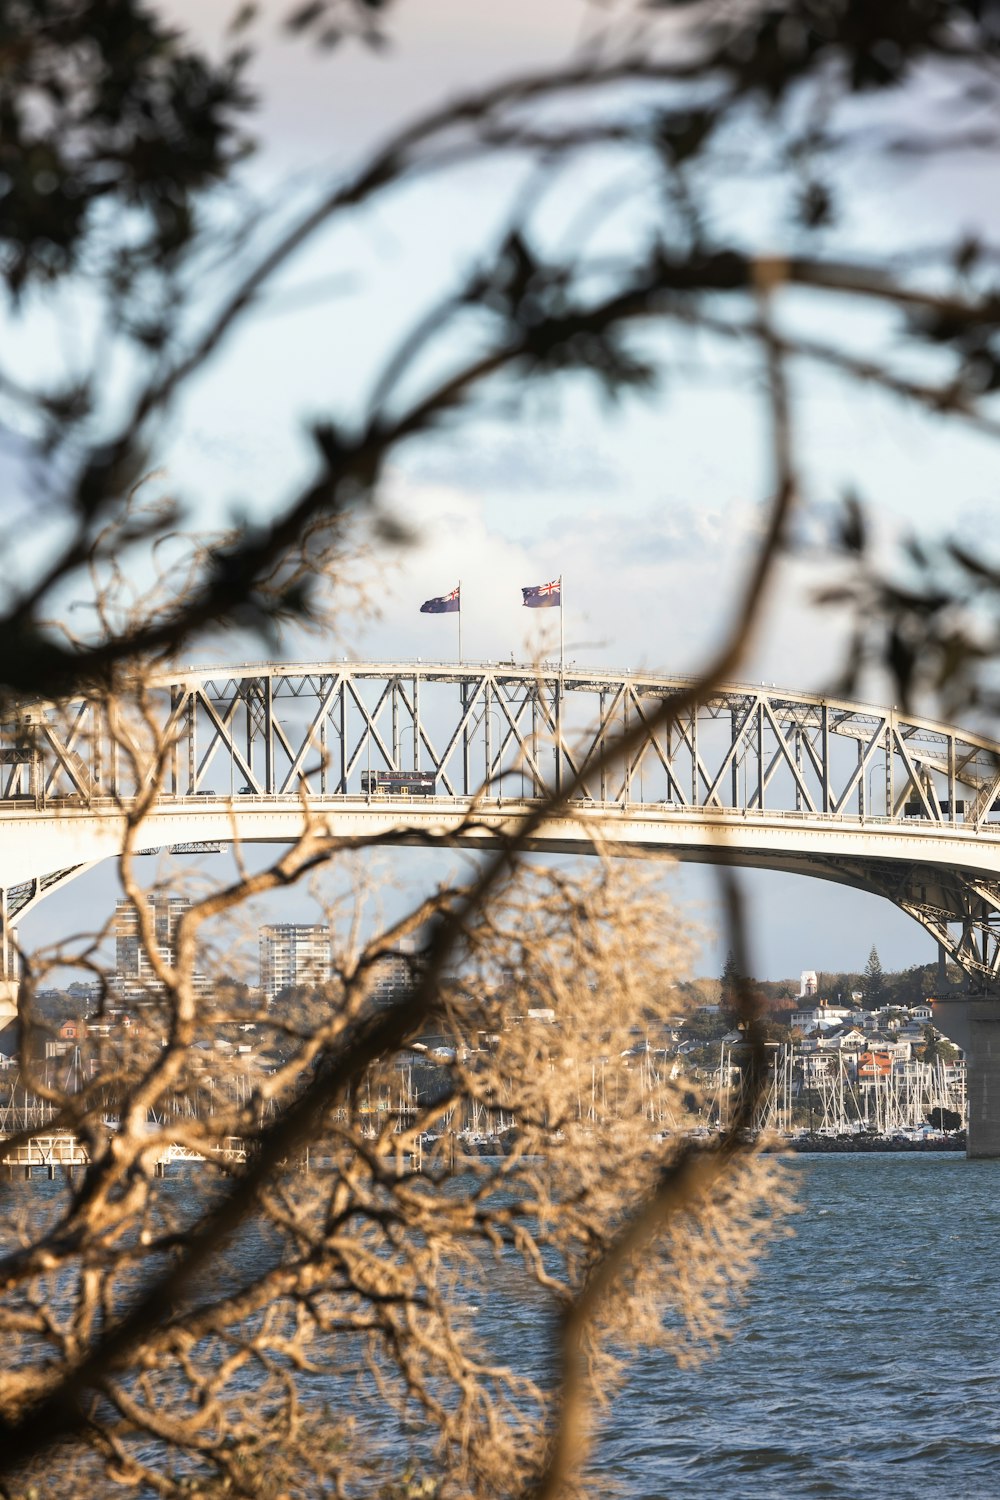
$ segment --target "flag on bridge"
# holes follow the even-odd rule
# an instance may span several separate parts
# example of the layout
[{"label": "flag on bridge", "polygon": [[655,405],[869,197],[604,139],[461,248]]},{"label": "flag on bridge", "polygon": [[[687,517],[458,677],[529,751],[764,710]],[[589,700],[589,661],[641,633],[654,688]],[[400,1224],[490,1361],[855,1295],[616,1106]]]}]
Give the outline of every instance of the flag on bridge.
[{"label": "flag on bridge", "polygon": [[523,607],[540,608],[561,607],[561,593],[562,579],[561,578],[536,586],[522,587],[523,602]]},{"label": "flag on bridge", "polygon": [[460,592],[461,584],[446,595],[429,599],[420,606],[420,612],[436,614],[441,613],[460,612],[461,608],[460,597]]}]

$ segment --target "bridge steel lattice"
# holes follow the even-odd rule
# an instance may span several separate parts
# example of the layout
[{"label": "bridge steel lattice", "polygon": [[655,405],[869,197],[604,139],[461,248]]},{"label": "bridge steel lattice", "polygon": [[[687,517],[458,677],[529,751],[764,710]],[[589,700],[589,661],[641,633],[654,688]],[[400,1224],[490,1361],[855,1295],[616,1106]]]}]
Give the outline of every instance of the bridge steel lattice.
[{"label": "bridge steel lattice", "polygon": [[[533,840],[536,849],[587,850],[597,838],[622,850],[799,872],[885,896],[920,922],[963,970],[986,987],[1000,976],[1000,745],[947,726],[868,705],[750,685],[727,686],[675,721],[655,723],[659,709],[689,686],[687,679],[549,665],[320,662],[294,665],[254,664],[186,670],[148,683],[148,718],[168,744],[162,790],[143,828],[144,843],[192,852],[234,840],[291,840],[303,825],[303,800],[332,837],[396,832],[401,842],[421,829],[479,845],[510,834],[549,789],[575,788],[566,814],[550,819]],[[127,745],[142,743],[150,728],[121,710],[82,698],[58,704],[23,703],[0,726],[0,912],[3,975],[14,974],[11,934],[17,922],[49,889],[120,850],[125,811],[136,792],[136,768]],[[408,769],[434,772],[435,795],[424,798],[373,795],[367,772]],[[638,726],[642,741],[628,757],[601,762],[618,735]],[[471,802],[478,804],[474,829],[462,825]]]}]

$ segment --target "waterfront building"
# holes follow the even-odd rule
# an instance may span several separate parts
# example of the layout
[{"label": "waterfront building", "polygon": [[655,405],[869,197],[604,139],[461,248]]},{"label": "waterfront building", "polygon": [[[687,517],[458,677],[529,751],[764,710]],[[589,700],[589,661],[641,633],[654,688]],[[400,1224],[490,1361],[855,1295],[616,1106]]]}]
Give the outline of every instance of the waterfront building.
[{"label": "waterfront building", "polygon": [[331,978],[332,954],[330,933],[327,924],[280,923],[267,925],[259,929],[260,988],[268,1004],[284,989],[317,985],[327,982]]}]

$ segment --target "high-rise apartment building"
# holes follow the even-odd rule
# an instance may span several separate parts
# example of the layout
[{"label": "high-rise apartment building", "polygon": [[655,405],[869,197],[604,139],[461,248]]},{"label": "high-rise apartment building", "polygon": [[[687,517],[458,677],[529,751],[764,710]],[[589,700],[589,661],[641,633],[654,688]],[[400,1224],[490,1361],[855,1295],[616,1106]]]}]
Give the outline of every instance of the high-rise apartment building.
[{"label": "high-rise apartment building", "polygon": [[404,938],[399,941],[395,950],[382,956],[374,966],[372,993],[377,1003],[386,1004],[414,986],[418,976],[418,965],[415,959],[418,944],[414,938]]},{"label": "high-rise apartment building", "polygon": [[[140,940],[138,915],[130,900],[119,900],[116,905],[113,927],[116,943],[116,971],[112,987],[120,998],[138,998],[161,989],[148,955]],[[187,898],[156,892],[148,899],[147,904],[153,918],[155,950],[165,962],[172,965],[176,959],[175,940],[177,923],[192,904]],[[209,982],[204,975],[196,973],[194,977],[195,989],[203,991],[209,987]]]},{"label": "high-rise apartment building", "polygon": [[260,987],[268,1002],[286,988],[321,984],[329,979],[331,974],[332,954],[329,928],[324,924],[285,924],[269,924],[260,929]]}]

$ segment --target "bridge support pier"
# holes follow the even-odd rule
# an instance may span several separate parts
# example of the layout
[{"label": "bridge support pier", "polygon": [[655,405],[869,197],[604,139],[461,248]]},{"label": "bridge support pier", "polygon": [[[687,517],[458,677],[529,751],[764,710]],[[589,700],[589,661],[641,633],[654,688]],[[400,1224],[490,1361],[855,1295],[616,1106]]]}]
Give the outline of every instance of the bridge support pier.
[{"label": "bridge support pier", "polygon": [[1000,996],[993,1000],[973,999],[968,1004],[969,1042],[967,1053],[968,1126],[967,1153],[969,1158],[1000,1158]]},{"label": "bridge support pier", "polygon": [[18,1017],[18,1000],[19,984],[17,980],[0,979],[0,1030]]},{"label": "bridge support pier", "polygon": [[995,996],[963,996],[935,1001],[934,1020],[938,1028],[965,1051],[967,1090],[967,1158],[972,1159],[1000,1159],[1000,992]]},{"label": "bridge support pier", "polygon": [[8,891],[0,887],[0,1029],[6,1027],[18,1015],[18,975],[19,967],[15,933],[8,912]]}]

